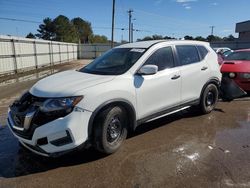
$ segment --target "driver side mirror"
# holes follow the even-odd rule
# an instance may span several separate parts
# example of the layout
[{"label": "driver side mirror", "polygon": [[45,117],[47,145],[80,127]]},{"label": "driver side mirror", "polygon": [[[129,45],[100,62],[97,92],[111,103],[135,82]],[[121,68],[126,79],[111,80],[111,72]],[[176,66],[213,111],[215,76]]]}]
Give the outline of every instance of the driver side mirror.
[{"label": "driver side mirror", "polygon": [[138,74],[143,75],[152,75],[157,73],[158,71],[158,66],[156,65],[145,65],[143,66],[139,69]]}]

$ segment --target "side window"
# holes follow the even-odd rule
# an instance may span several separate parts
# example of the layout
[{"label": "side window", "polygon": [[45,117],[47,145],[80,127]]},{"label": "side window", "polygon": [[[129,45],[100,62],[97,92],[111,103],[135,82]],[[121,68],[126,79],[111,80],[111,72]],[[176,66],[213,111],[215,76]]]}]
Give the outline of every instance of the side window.
[{"label": "side window", "polygon": [[200,61],[199,55],[196,47],[191,45],[180,45],[176,46],[177,53],[180,61],[181,66],[182,65],[186,65],[196,63]]},{"label": "side window", "polygon": [[206,55],[208,54],[208,50],[203,46],[199,46],[201,45],[197,46],[199,52],[202,60],[205,59]]},{"label": "side window", "polygon": [[150,56],[147,60],[144,65],[157,65],[158,67],[158,71],[159,71],[163,70],[167,68],[171,68],[174,67],[174,61],[172,49],[171,47],[166,47],[159,49]]}]

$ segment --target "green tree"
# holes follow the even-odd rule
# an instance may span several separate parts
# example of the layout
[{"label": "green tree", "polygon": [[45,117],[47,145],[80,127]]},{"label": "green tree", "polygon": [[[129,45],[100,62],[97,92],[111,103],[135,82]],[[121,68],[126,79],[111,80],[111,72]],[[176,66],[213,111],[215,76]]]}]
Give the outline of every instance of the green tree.
[{"label": "green tree", "polygon": [[172,39],[177,39],[172,37],[166,36],[163,38],[167,40]]},{"label": "green tree", "polygon": [[53,20],[53,24],[55,29],[55,39],[56,41],[69,42],[74,42],[74,43],[78,42],[78,37],[76,28],[74,26],[66,16],[60,15]]},{"label": "green tree", "polygon": [[191,36],[187,35],[183,38],[186,40],[193,40],[195,39]]},{"label": "green tree", "polygon": [[203,36],[198,36],[194,38],[194,40],[201,41],[206,41],[206,38],[202,37]]},{"label": "green tree", "polygon": [[36,39],[36,36],[32,33],[30,31],[30,33],[26,35],[26,38]]},{"label": "green tree", "polygon": [[232,34],[227,37],[224,37],[223,40],[226,41],[234,41],[235,39],[235,38]]},{"label": "green tree", "polygon": [[219,36],[209,35],[207,38],[208,43],[209,42],[216,41],[221,41],[222,40]]},{"label": "green tree", "polygon": [[50,18],[48,18],[48,17],[44,19],[42,24],[39,25],[39,29],[37,30],[39,33],[35,35],[39,38],[46,40],[54,40],[55,38],[55,28],[53,22]]},{"label": "green tree", "polygon": [[91,23],[82,19],[83,18],[78,17],[71,20],[71,21],[75,28],[77,32],[78,38],[78,40],[79,38],[81,43],[85,43],[89,42],[90,36],[94,35],[93,34],[92,27],[91,28]]},{"label": "green tree", "polygon": [[158,35],[156,34],[152,36],[152,39],[155,40],[161,40],[165,38],[161,35]]},{"label": "green tree", "polygon": [[144,41],[153,40],[151,36],[147,36],[141,39],[137,39],[137,41]]},{"label": "green tree", "polygon": [[108,38],[106,36],[102,35],[91,35],[89,38],[90,43],[108,43]]}]

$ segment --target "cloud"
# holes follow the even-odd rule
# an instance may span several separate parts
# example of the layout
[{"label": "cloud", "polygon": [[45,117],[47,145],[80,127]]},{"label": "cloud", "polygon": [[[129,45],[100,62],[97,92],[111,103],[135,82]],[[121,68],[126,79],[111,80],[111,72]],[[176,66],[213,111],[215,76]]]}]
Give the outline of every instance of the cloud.
[{"label": "cloud", "polygon": [[215,2],[210,5],[216,6],[219,4],[216,2]]},{"label": "cloud", "polygon": [[157,5],[161,4],[163,0],[156,0],[154,4],[154,5],[158,6]]},{"label": "cloud", "polygon": [[187,10],[191,9],[192,7],[188,4],[187,3],[183,3],[182,6]]},{"label": "cloud", "polygon": [[199,1],[197,0],[175,0],[176,2],[181,4],[186,10],[190,10],[192,7],[191,8],[190,3]]},{"label": "cloud", "polygon": [[177,3],[183,3],[194,2],[198,0],[176,0]]},{"label": "cloud", "polygon": [[231,29],[225,29],[221,31],[223,32],[221,33],[229,33],[234,31]]},{"label": "cloud", "polygon": [[188,10],[192,8],[191,6],[185,6],[184,8]]}]

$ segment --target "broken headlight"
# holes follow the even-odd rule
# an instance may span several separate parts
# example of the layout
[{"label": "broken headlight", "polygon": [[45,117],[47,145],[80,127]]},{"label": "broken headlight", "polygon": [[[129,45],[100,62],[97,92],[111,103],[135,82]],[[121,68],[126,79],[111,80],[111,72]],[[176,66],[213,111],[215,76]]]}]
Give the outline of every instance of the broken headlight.
[{"label": "broken headlight", "polygon": [[70,113],[76,105],[77,104],[82,100],[83,96],[76,96],[78,97],[73,97],[57,98],[53,98],[45,100],[41,106],[40,107],[40,111],[45,112],[43,113],[58,111],[66,111],[64,112]]}]

